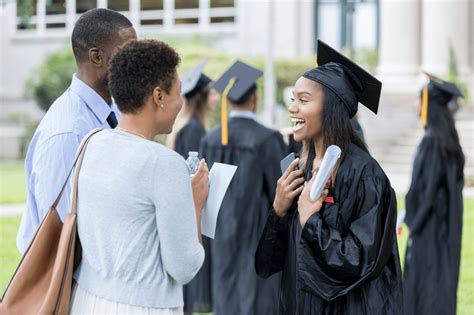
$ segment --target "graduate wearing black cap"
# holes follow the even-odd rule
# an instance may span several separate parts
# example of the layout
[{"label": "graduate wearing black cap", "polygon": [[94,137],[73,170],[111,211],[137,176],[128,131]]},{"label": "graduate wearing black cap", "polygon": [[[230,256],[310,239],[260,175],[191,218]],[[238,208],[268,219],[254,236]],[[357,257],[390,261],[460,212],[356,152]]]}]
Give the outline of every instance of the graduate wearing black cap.
[{"label": "graduate wearing black cap", "polygon": [[185,105],[182,111],[188,117],[184,117],[187,121],[185,125],[177,132],[175,140],[174,149],[186,159],[189,151],[198,151],[199,147],[200,141],[207,131],[205,127],[209,109],[209,98],[212,80],[202,72],[207,62],[203,61],[183,76],[182,83],[181,93],[185,100]]},{"label": "graduate wearing black cap", "polygon": [[[174,150],[187,159],[189,151],[198,151],[201,139],[206,134],[205,123],[209,109],[209,98],[212,80],[203,73],[203,71],[207,61],[203,61],[184,75],[182,81],[181,94],[185,100],[184,112],[188,121],[176,134]],[[205,259],[202,267],[192,281],[183,287],[183,293],[184,305],[183,309],[185,313],[202,312],[212,312],[211,278],[210,269],[211,264],[209,255],[210,239],[203,235],[202,238],[202,243],[206,253]]]},{"label": "graduate wearing black cap", "polygon": [[[263,278],[282,271],[282,285],[279,305],[281,314],[295,315],[332,314],[403,314],[401,271],[395,230],[396,218],[396,196],[385,173],[367,151],[366,147],[352,128],[350,120],[356,113],[359,101],[377,114],[381,85],[378,80],[323,42],[318,41],[318,67],[307,71],[294,85],[292,105],[288,108],[295,125],[293,129],[295,140],[303,142],[302,161],[295,160],[278,181],[276,196],[255,256],[256,272]],[[310,191],[314,178],[313,174],[319,167],[326,149],[329,145],[338,145],[342,151],[340,161],[325,190],[316,202],[310,200]],[[305,167],[300,170],[295,168],[303,162]]]},{"label": "graduate wearing black cap", "polygon": [[[210,167],[215,161],[239,166],[228,189],[220,210],[215,237],[211,242],[213,306],[215,315],[249,315],[276,314],[278,307],[279,278],[275,276],[267,282],[257,276],[252,263],[259,237],[268,214],[268,210],[274,197],[277,179],[281,174],[280,161],[287,153],[287,149],[280,134],[256,122],[255,113],[257,102],[257,91],[256,80],[262,75],[261,71],[237,60],[214,84],[214,88],[222,93],[223,109],[222,123],[203,138],[200,151]],[[228,102],[232,111],[229,115],[226,114]]]},{"label": "graduate wearing black cap", "polygon": [[456,314],[457,290],[459,275],[461,247],[463,202],[462,198],[464,157],[460,144],[453,117],[448,105],[452,100],[463,96],[458,88],[453,84],[429,75],[430,80],[421,93],[421,122],[426,131],[418,147],[414,162],[411,186],[406,198],[406,216],[405,220],[410,232],[406,254],[404,272],[404,297],[406,314]]}]

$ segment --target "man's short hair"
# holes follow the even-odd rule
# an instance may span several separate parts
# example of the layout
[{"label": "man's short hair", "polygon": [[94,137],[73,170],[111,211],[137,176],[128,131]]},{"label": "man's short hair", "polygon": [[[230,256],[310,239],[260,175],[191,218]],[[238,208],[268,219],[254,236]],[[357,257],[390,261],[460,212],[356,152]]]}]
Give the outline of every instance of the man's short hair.
[{"label": "man's short hair", "polygon": [[119,109],[123,113],[136,113],[144,105],[146,98],[150,95],[156,86],[160,86],[162,90],[166,93],[170,92],[180,58],[177,52],[165,43],[157,40],[138,40],[140,41],[130,42],[123,47],[114,55],[109,64],[109,89]]},{"label": "man's short hair", "polygon": [[71,39],[72,43],[72,47],[76,61],[83,61],[87,58],[89,50],[94,47],[104,49],[109,43],[115,39],[121,29],[133,27],[132,23],[123,15],[115,11],[109,9],[97,8],[85,12],[77,21],[73,30]]}]

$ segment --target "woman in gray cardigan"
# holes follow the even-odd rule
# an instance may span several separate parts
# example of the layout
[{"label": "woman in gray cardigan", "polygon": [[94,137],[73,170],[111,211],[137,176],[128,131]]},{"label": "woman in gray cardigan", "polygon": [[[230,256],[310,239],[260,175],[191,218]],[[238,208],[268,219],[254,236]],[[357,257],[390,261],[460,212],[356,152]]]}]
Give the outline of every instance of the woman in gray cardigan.
[{"label": "woman in gray cardigan", "polygon": [[201,161],[198,172],[191,180],[184,160],[179,154],[151,140],[157,135],[170,133],[176,117],[182,106],[180,94],[180,81],[176,69],[180,60],[178,54],[164,42],[148,40],[129,43],[114,56],[110,64],[109,88],[122,114],[118,128],[102,131],[93,136],[87,148],[79,178],[78,195],[78,231],[83,250],[81,262],[74,276],[76,282],[71,303],[71,313],[103,314],[110,313],[183,314],[182,286],[196,275],[204,260],[204,253],[201,243],[201,212],[206,202],[208,191],[208,169],[205,162]]}]

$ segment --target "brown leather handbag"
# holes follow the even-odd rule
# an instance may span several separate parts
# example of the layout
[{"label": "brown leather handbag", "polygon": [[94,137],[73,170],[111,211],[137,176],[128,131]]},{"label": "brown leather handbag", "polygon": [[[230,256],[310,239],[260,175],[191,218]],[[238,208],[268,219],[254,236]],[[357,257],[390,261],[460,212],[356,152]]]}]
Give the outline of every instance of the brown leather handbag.
[{"label": "brown leather handbag", "polygon": [[[92,136],[102,129],[94,129],[82,142],[73,166],[57,198],[38,228],[28,248],[22,258],[0,302],[0,315],[7,314],[68,314],[72,287],[72,279],[74,268],[81,258],[81,248],[77,233],[77,223],[76,219],[78,179],[80,169],[86,148]],[[75,166],[72,202],[70,213],[66,214],[62,222],[56,209]]]}]

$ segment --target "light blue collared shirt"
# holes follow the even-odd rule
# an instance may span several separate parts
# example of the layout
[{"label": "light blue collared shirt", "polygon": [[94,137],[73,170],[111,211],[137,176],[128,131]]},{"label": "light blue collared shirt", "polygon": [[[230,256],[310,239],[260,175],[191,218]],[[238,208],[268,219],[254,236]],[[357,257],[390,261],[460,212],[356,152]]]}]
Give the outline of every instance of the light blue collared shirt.
[{"label": "light blue collared shirt", "polygon": [[257,121],[257,117],[255,113],[251,111],[231,111],[229,114],[229,118],[244,118],[251,119]]},{"label": "light blue collared shirt", "polygon": [[[29,145],[25,162],[27,201],[26,209],[23,214],[17,237],[17,247],[22,254],[25,252],[39,225],[57,197],[72,167],[79,144],[85,135],[95,128],[111,128],[106,120],[113,109],[118,120],[119,112],[115,104],[109,105],[99,94],[81,80],[74,74],[70,86],[52,105],[37,128]],[[70,200],[71,188],[69,182],[57,207],[61,220],[70,210]]]}]

